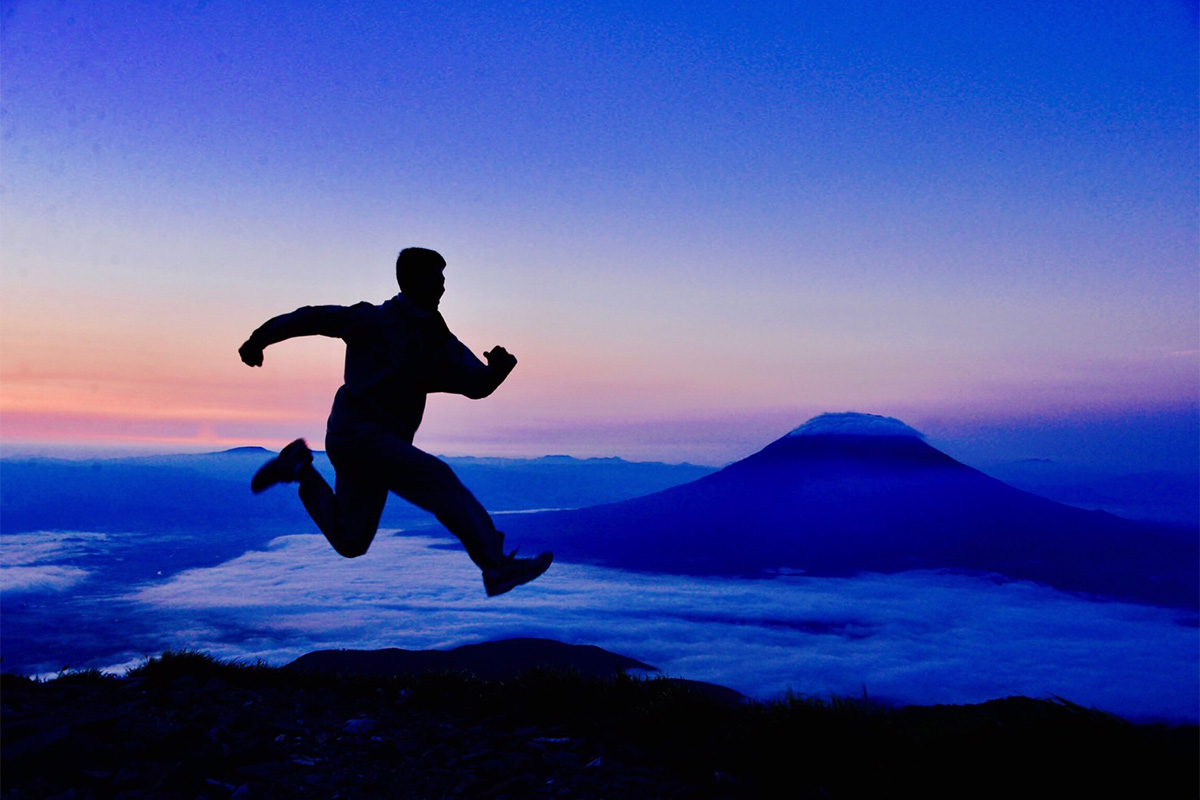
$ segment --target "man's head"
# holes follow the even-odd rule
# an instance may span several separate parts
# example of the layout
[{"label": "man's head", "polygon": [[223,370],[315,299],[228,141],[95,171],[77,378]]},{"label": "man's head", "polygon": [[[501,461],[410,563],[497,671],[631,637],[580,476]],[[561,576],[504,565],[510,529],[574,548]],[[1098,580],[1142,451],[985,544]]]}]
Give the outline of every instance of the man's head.
[{"label": "man's head", "polygon": [[444,292],[444,280],[443,273],[446,263],[442,256],[435,251],[424,248],[411,247],[403,250],[399,253],[396,263],[396,277],[400,289],[407,297],[421,307],[435,310]]}]

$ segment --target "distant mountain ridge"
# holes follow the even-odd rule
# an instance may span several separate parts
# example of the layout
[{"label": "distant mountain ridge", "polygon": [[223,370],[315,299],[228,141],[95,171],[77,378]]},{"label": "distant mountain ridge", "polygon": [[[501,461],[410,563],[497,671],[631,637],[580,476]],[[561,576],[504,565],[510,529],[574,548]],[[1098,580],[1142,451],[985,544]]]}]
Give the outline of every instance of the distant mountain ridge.
[{"label": "distant mountain ridge", "polygon": [[[282,487],[255,497],[249,490],[249,477],[274,453],[259,447],[241,447],[219,452],[76,460],[49,458],[6,458],[0,461],[0,530],[4,533],[39,530],[124,531],[192,531],[201,528],[272,537],[284,533],[317,532],[295,495],[295,487]],[[565,455],[529,459],[453,457],[445,459],[489,510],[500,512],[536,508],[576,508],[634,497],[711,474],[716,468],[683,463],[633,462],[615,458],[576,459]],[[383,516],[383,528],[423,526],[433,517],[397,498],[391,498]],[[333,470],[324,451],[315,452],[315,466],[332,480]]]},{"label": "distant mountain ridge", "polygon": [[873,415],[840,414],[818,417],[752,455],[702,479],[646,496],[599,507],[505,519],[510,540],[528,547],[552,547],[560,559],[589,561],[625,568],[696,574],[755,574],[787,567],[818,576],[920,569],[958,569],[1032,580],[1063,589],[1176,606],[1197,606],[1199,548],[1196,529],[1134,522],[1103,512],[1074,508],[1016,489],[959,462],[924,442],[920,434],[900,421]]}]

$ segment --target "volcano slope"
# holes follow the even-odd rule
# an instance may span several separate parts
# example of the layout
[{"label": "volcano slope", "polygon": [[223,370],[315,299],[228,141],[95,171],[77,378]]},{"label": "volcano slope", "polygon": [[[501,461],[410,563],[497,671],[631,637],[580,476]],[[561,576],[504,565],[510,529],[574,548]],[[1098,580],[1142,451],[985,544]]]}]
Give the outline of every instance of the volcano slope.
[{"label": "volcano slope", "polygon": [[628,501],[575,510],[506,517],[505,529],[526,548],[549,547],[563,560],[672,573],[753,575],[780,569],[802,570],[808,575],[843,576],[863,572],[891,573],[916,569],[945,569],[998,574],[1070,590],[1161,605],[1197,607],[1199,551],[1197,529],[1140,522],[1068,506],[1019,490],[959,462],[924,442],[922,435],[897,419],[861,414],[827,414],[816,418],[750,456],[696,481]]}]

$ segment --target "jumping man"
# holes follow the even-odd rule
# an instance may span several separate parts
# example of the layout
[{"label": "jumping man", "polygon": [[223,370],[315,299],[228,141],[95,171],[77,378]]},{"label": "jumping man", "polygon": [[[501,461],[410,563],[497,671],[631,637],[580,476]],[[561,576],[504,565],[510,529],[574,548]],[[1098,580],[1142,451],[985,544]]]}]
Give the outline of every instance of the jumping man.
[{"label": "jumping man", "polygon": [[436,251],[413,247],[401,251],[395,265],[400,294],[379,305],[362,302],[352,306],[312,306],[272,318],[258,328],[238,350],[242,361],[252,367],[262,366],[264,347],[298,336],[317,335],[340,338],[346,343],[344,383],[337,392],[327,424],[326,450],[336,472],[336,491],[315,470],[311,451],[302,438],[292,442],[257,472],[250,484],[255,494],[279,483],[299,482],[299,496],[311,517],[338,553],[351,559],[366,552],[376,532],[389,490],[432,514],[462,542],[470,558],[482,571],[486,593],[493,597],[538,577],[548,569],[554,556],[547,552],[533,558],[515,558],[515,550],[505,556],[503,534],[497,530],[487,512],[445,463],[411,444],[423,414],[428,393],[451,392],[475,399],[487,397],[504,381],[518,361],[500,345],[485,353],[485,365],[451,333],[437,308],[445,289],[445,260]]}]

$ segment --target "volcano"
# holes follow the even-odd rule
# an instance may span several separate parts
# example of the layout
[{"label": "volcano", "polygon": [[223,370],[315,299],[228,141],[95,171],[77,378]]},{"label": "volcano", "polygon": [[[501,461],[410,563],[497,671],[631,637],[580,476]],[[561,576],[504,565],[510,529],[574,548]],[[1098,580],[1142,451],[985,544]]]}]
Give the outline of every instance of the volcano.
[{"label": "volcano", "polygon": [[1062,589],[1170,606],[1197,607],[1199,547],[1197,530],[1127,520],[1105,512],[1075,508],[1019,490],[959,462],[926,443],[920,433],[895,418],[849,413],[820,415],[752,455],[704,478],[650,495],[602,506],[505,518],[510,540],[530,549],[540,546],[555,550],[558,558],[632,569],[678,573],[754,575],[783,570],[830,576],[923,569],[962,570],[1036,581]]}]

